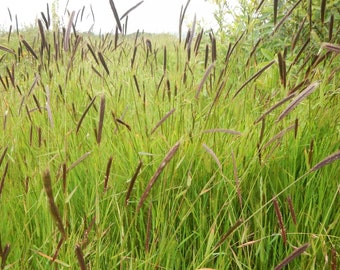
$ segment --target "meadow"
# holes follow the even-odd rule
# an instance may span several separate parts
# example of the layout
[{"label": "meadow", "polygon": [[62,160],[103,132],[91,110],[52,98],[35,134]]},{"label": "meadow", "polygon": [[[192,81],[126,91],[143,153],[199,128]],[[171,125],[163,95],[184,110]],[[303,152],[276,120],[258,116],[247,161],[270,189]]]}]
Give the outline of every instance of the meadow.
[{"label": "meadow", "polygon": [[35,27],[16,29],[13,16],[13,28],[2,30],[0,37],[0,130],[0,269],[287,269],[339,269],[340,227],[339,223],[340,163],[340,8],[336,1],[315,3],[299,0],[280,5],[266,1],[254,1],[246,5],[233,24],[216,32],[204,29],[194,22],[187,30],[183,24],[187,3],[180,12],[179,23],[180,35],[138,33],[125,35],[124,15],[120,18],[111,0],[113,34],[77,33],[77,20],[82,20],[82,12],[70,12],[68,26],[54,25],[48,10],[43,12]]}]

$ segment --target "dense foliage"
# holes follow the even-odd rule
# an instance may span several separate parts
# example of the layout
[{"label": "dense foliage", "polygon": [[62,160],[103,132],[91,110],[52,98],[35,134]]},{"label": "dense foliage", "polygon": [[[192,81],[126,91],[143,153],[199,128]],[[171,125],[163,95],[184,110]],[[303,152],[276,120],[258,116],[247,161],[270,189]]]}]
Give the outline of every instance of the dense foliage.
[{"label": "dense foliage", "polygon": [[[183,41],[171,35],[122,34],[124,25],[118,26],[114,34],[101,35],[78,33],[71,13],[69,25],[62,29],[52,29],[48,14],[44,14],[36,28],[3,33],[0,38],[0,111],[2,118],[0,141],[0,269],[69,269],[197,269],[207,267],[215,269],[280,269],[287,264],[287,269],[338,269],[340,244],[339,207],[340,77],[340,8],[337,1],[300,1],[278,1],[260,1],[242,2],[233,24],[224,25],[223,17],[228,11],[220,0],[217,19],[222,27],[215,33],[192,27]],[[186,14],[182,8],[181,19]]]}]

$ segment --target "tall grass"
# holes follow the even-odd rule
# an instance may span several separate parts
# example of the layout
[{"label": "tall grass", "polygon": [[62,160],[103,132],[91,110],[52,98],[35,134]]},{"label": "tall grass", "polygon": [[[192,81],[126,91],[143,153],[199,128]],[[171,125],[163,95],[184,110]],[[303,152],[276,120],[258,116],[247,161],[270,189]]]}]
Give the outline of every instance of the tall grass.
[{"label": "tall grass", "polygon": [[[1,124],[0,143],[0,212],[3,218],[0,224],[0,269],[171,269],[336,269],[339,264],[340,229],[339,222],[339,118],[339,26],[337,13],[324,2],[321,9],[310,9],[321,18],[310,23],[311,17],[303,11],[305,3],[300,0],[284,8],[275,0],[275,8],[264,1],[248,8],[249,17],[238,17],[227,41],[222,35],[201,29],[198,23],[193,23],[185,41],[170,35],[152,35],[143,32],[128,36],[121,21],[144,1],[140,1],[121,16],[112,0],[107,7],[112,9],[115,34],[99,35],[76,32],[76,14],[72,12],[66,29],[50,29],[48,10],[36,28],[20,30],[18,35],[11,35],[11,29],[0,36],[0,90],[2,98],[0,105]],[[184,16],[190,2],[180,12],[179,29],[182,33]],[[261,16],[267,15],[272,25],[264,25]],[[293,28],[297,30],[294,35],[289,34]]]}]

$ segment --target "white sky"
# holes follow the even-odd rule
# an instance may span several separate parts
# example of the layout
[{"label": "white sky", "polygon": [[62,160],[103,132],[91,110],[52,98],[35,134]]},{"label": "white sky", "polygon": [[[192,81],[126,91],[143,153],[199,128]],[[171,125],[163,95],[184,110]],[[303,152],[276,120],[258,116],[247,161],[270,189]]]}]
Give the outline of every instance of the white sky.
[{"label": "white sky", "polygon": [[[162,33],[160,32],[174,33],[178,33],[179,17],[181,6],[186,6],[187,0],[144,0],[143,3],[129,14],[127,32],[132,33],[138,30],[153,33]],[[70,12],[74,10],[76,13],[85,6],[85,9],[82,22],[80,22],[80,14],[77,24],[76,29],[82,31],[88,31],[93,23],[95,32],[110,32],[115,30],[116,23],[108,0],[68,0],[68,4],[67,8]],[[19,28],[23,26],[33,25],[36,18],[41,18],[40,11],[46,13],[46,3],[50,3],[49,4],[51,14],[53,0],[1,0],[0,17],[0,28],[5,30],[9,29],[10,24],[15,30],[15,14],[18,18]],[[204,0],[191,0],[186,15],[182,31],[186,31],[188,24],[193,21],[194,15],[196,13],[196,20],[201,22],[205,29],[216,28],[217,25],[214,19],[213,14],[214,6]],[[139,0],[113,0],[120,17],[129,9],[141,1]],[[68,16],[64,14],[67,0],[59,0],[59,14],[63,19],[61,24],[66,25],[68,20]],[[95,18],[95,23],[93,20],[90,8],[91,3]],[[11,11],[13,21],[11,23],[7,8]]]}]

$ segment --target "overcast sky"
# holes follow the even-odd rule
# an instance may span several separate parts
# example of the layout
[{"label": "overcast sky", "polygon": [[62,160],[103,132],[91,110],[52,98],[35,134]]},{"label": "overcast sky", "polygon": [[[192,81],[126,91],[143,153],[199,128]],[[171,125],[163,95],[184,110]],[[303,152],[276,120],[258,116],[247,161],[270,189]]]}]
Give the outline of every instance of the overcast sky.
[{"label": "overcast sky", "polygon": [[[19,27],[26,25],[33,25],[36,19],[41,17],[40,12],[46,13],[46,3],[49,3],[51,12],[53,2],[59,2],[59,14],[62,19],[62,24],[66,26],[68,16],[64,14],[66,8],[70,11],[75,11],[76,13],[85,6],[83,20],[78,19],[76,30],[84,31],[88,31],[94,23],[94,31],[110,32],[115,29],[116,25],[112,11],[108,0],[61,0],[57,1],[51,0],[1,0],[0,17],[0,28],[7,30],[12,23],[15,28],[15,14],[18,17]],[[128,23],[128,33],[136,32],[137,30],[154,33],[159,33],[163,32],[170,33],[177,33],[180,10],[182,5],[185,6],[188,0],[144,0],[143,3],[129,14]],[[184,30],[188,24],[193,21],[194,15],[196,13],[196,19],[202,23],[205,29],[216,28],[216,23],[213,16],[214,6],[207,1],[203,0],[191,0],[187,12],[186,19],[183,26]],[[142,0],[115,0],[114,2],[120,17],[129,9]],[[11,23],[7,8],[11,11],[13,21]],[[91,4],[95,19],[93,22],[90,6]]]}]

